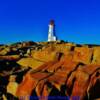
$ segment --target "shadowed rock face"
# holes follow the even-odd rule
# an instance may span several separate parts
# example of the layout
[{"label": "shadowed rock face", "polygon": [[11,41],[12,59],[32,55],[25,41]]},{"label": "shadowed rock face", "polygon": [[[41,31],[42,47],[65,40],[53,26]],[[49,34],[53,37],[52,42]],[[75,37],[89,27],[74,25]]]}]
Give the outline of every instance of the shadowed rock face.
[{"label": "shadowed rock face", "polygon": [[[100,51],[99,53],[100,46],[92,46],[84,45],[86,46],[71,44],[73,43],[67,43],[58,41],[55,42],[38,42],[40,43],[28,42],[18,43],[8,46],[0,46],[1,47],[0,52],[0,87],[0,99],[3,98],[14,100],[22,99],[27,100],[34,100],[34,97],[40,100],[53,100],[49,98],[51,97],[49,96],[55,96],[54,98],[58,99],[57,98],[57,96],[61,96],[60,99],[62,100],[68,100],[68,97],[73,100],[76,98],[82,100],[92,100],[99,99],[100,97]],[[15,75],[16,79],[11,83],[9,82],[9,78],[11,75]],[[13,92],[14,85],[9,85],[11,84],[18,84],[18,86],[16,86],[16,94],[13,95],[12,90]],[[64,96],[69,96],[65,98],[67,99],[64,99]],[[26,53],[28,49],[30,52]],[[6,88],[10,86],[12,87],[10,88]],[[11,91],[8,94],[7,91]],[[9,50],[7,49],[10,48]]]}]

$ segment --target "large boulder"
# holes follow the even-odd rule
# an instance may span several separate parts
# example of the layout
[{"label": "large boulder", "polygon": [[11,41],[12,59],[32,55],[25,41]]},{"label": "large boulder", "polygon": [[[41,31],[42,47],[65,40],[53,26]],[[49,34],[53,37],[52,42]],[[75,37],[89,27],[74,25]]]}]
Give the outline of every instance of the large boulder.
[{"label": "large boulder", "polygon": [[93,51],[93,49],[86,47],[75,47],[73,60],[79,62],[86,64],[90,64],[91,63],[91,59]]},{"label": "large boulder", "polygon": [[[45,73],[39,72],[35,73],[31,72],[28,72],[24,77],[22,82],[19,86],[17,91],[16,94],[18,97],[25,96],[30,96],[32,92],[32,90],[36,88],[36,87],[39,83],[42,79],[43,80],[51,75],[51,73]],[[25,98],[25,100],[26,100],[26,99]]]},{"label": "large boulder", "polygon": [[43,63],[44,65],[44,62],[37,60],[33,58],[24,58],[20,59],[17,63],[22,66],[25,67],[30,67],[34,69],[35,69],[42,65]]}]

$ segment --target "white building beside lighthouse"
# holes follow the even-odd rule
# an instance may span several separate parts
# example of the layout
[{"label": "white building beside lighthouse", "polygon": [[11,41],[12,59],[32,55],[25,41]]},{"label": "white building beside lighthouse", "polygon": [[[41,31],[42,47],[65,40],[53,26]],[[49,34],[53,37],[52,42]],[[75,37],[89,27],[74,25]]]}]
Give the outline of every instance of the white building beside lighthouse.
[{"label": "white building beside lighthouse", "polygon": [[51,20],[49,26],[48,39],[48,41],[56,41],[56,36],[54,36],[55,27],[54,22],[54,20]]}]

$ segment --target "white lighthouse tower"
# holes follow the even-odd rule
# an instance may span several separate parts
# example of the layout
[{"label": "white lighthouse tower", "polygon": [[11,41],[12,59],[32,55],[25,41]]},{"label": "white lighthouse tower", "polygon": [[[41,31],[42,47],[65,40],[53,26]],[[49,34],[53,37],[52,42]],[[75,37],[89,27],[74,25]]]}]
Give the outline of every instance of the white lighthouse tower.
[{"label": "white lighthouse tower", "polygon": [[56,41],[56,36],[54,36],[55,27],[54,20],[51,20],[49,26],[48,39],[48,41]]}]

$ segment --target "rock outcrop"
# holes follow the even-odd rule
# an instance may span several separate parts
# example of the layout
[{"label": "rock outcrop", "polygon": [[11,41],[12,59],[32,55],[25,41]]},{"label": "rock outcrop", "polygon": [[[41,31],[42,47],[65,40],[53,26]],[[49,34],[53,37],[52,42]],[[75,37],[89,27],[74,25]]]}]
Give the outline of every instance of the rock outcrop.
[{"label": "rock outcrop", "polygon": [[[100,50],[100,46],[90,45],[77,45],[72,43],[68,43],[63,41],[49,42],[38,42],[36,43],[31,41],[29,42],[18,43],[11,45],[4,45],[0,46],[0,99],[5,99],[9,100],[9,98],[12,100],[21,100],[19,99],[26,100],[33,100],[37,99],[42,100],[51,100],[55,98],[57,100],[57,99],[62,100],[68,100],[69,97],[72,100],[76,99],[77,100],[93,100],[100,99]],[[16,76],[16,79],[11,79],[13,80],[9,81],[9,78],[13,76]]]}]

